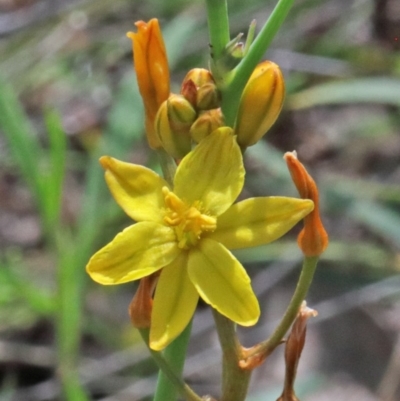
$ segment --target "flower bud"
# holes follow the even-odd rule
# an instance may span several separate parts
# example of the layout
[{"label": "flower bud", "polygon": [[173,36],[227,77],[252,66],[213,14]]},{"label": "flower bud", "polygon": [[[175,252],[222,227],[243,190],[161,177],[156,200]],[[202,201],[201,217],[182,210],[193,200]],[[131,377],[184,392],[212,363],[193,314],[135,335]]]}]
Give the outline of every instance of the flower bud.
[{"label": "flower bud", "polygon": [[198,88],[208,83],[215,83],[212,75],[210,71],[202,68],[194,68],[188,72],[183,80],[182,84],[182,88],[185,86],[188,81],[192,81],[195,85]]},{"label": "flower bud", "polygon": [[213,109],[202,112],[192,125],[190,129],[190,133],[191,137],[194,141],[198,143],[204,138],[210,134],[216,129],[224,125],[224,119],[220,108],[216,108],[218,109]]},{"label": "flower bud", "polygon": [[260,140],[263,135],[267,132],[276,120],[282,108],[285,92],[284,79],[278,65],[270,61],[265,61],[257,65],[245,87],[241,97],[235,128],[235,132],[239,145],[243,148],[253,145]]},{"label": "flower bud", "polygon": [[[179,106],[174,102],[169,102],[167,99],[160,107],[156,116],[155,123],[155,129],[163,147],[166,151],[169,154],[176,159],[182,159],[191,149],[191,139],[189,133],[190,124],[185,124],[180,121],[181,118],[186,118],[186,111],[179,110]],[[173,116],[173,123],[170,119],[171,113]]]},{"label": "flower bud", "polygon": [[128,32],[127,35],[132,41],[134,62],[139,89],[143,100],[145,111],[145,121],[147,138],[151,148],[159,148],[161,144],[154,130],[154,122],[158,109],[163,101],[167,99],[170,93],[169,80],[169,71],[165,47],[159,24],[157,19],[152,19],[147,23],[140,21],[135,23],[138,33]]},{"label": "flower bud", "polygon": [[328,235],[322,223],[319,212],[319,198],[318,189],[315,182],[298,159],[296,152],[287,152],[284,156],[293,181],[302,199],[311,199],[314,203],[314,210],[304,218],[304,227],[300,233],[297,240],[299,246],[305,256],[310,257],[318,256],[324,252],[327,247],[329,242]]},{"label": "flower bud", "polygon": [[215,108],[219,106],[219,94],[212,75],[210,71],[200,68],[196,68],[189,71],[182,82],[181,93],[197,110],[207,110]]},{"label": "flower bud", "polygon": [[188,130],[195,119],[197,114],[196,112],[190,103],[184,96],[175,94],[171,94],[167,100],[168,111],[168,115],[171,127],[174,131]]},{"label": "flower bud", "polygon": [[190,102],[193,107],[196,107],[197,87],[193,81],[189,79],[183,83],[182,84],[180,93]]},{"label": "flower bud", "polygon": [[196,104],[196,108],[199,110],[208,110],[213,109],[219,107],[220,99],[219,93],[217,88],[215,84],[210,82],[199,87],[197,91]]}]

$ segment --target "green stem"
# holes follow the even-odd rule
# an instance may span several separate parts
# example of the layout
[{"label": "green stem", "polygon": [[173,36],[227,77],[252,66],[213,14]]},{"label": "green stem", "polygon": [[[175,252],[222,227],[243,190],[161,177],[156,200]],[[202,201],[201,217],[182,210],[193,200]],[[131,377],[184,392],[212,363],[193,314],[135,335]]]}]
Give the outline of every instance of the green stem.
[{"label": "green stem", "polygon": [[207,15],[209,31],[209,35],[211,48],[212,57],[214,61],[218,60],[223,53],[226,45],[230,41],[229,24],[227,2],[226,0],[206,0]]},{"label": "green stem", "polygon": [[153,358],[157,364],[160,370],[154,401],[176,401],[178,392],[182,396],[189,401],[203,401],[182,379],[182,373],[185,360],[186,350],[187,344],[190,336],[191,324],[189,324],[182,334],[172,343],[167,347],[163,354],[153,350],[148,346],[149,342],[149,329],[139,329],[140,333],[146,344]]},{"label": "green stem", "polygon": [[213,314],[217,330],[223,353],[223,371],[222,394],[220,401],[244,401],[246,397],[251,374],[251,370],[244,370],[238,365],[241,358],[241,346],[236,336],[235,323],[223,316],[213,309]]},{"label": "green stem", "polygon": [[225,119],[226,124],[233,127],[235,120],[241,95],[246,84],[251,74],[264,55],[287,15],[295,0],[280,0],[276,6],[265,24],[251,46],[248,52],[242,60],[232,72],[231,79],[228,85],[222,91],[222,109]]},{"label": "green stem", "polygon": [[311,285],[318,261],[318,256],[314,257],[306,257],[304,258],[302,270],[294,293],[287,309],[279,324],[269,338],[263,342],[252,348],[246,356],[249,357],[259,354],[263,354],[267,356],[278,346],[294,321],[301,305],[305,298]]}]

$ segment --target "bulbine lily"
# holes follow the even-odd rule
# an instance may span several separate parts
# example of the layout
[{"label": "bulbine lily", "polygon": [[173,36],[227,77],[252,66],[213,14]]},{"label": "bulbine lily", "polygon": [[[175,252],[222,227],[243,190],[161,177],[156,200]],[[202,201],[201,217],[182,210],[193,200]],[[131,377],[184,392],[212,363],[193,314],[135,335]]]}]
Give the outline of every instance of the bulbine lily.
[{"label": "bulbine lily", "polygon": [[224,316],[241,325],[248,326],[255,324],[260,316],[259,304],[250,284],[250,279],[242,265],[229,250],[256,246],[276,240],[312,211],[314,206],[312,200],[281,197],[264,197],[247,199],[234,204],[243,187],[245,174],[241,152],[231,128],[221,127],[200,142],[195,148],[183,158],[177,169],[172,188],[162,177],[146,167],[122,162],[107,156],[102,157],[100,161],[106,171],[105,178],[112,194],[117,202],[131,218],[138,222],[124,230],[91,258],[87,266],[87,271],[93,280],[105,285],[119,284],[139,279],[160,271],[154,297],[150,331],[150,347],[155,350],[162,350],[183,331],[193,316],[199,296]]}]

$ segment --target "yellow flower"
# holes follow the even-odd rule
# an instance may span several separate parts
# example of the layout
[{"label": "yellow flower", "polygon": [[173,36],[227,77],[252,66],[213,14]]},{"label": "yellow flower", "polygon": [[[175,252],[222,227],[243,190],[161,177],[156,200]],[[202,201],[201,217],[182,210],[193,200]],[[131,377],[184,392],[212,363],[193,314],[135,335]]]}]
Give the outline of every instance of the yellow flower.
[{"label": "yellow flower", "polygon": [[313,201],[280,197],[251,198],[232,205],[243,188],[245,174],[240,149],[229,127],[221,127],[200,142],[195,149],[182,159],[175,176],[173,188],[161,177],[145,167],[122,162],[107,156],[101,158],[101,163],[106,170],[105,177],[112,194],[118,203],[130,217],[138,222],[122,231],[114,239],[91,258],[87,266],[87,271],[93,280],[106,285],[119,284],[142,278],[162,269],[155,292],[150,329],[150,347],[155,350],[161,350],[180,334],[193,316],[199,296],[219,312],[240,325],[249,326],[257,322],[260,312],[258,301],[251,287],[250,280],[244,268],[228,249],[234,249],[250,247],[270,242],[281,236],[313,209]]},{"label": "yellow flower", "polygon": [[132,41],[133,45],[134,64],[136,72],[139,89],[142,97],[145,109],[146,131],[149,144],[151,148],[158,148],[162,146],[155,132],[154,125],[154,121],[159,107],[168,97],[170,93],[170,82],[169,71],[165,47],[159,24],[157,19],[152,19],[147,23],[140,21],[134,23],[138,29],[138,33],[128,32],[127,35]]}]

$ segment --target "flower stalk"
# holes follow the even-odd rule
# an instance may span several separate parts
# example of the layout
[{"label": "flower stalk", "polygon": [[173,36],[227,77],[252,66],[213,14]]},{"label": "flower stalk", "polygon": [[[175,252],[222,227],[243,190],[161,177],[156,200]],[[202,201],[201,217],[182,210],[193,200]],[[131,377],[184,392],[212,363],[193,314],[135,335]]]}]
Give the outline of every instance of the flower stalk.
[{"label": "flower stalk", "polygon": [[182,373],[185,359],[187,344],[190,337],[191,327],[190,323],[179,338],[178,338],[165,350],[164,355],[160,352],[152,350],[149,346],[149,329],[138,329],[153,358],[160,370],[159,377],[153,401],[176,401],[178,393],[188,401],[203,401],[201,397],[196,394],[182,379]]},{"label": "flower stalk", "polygon": [[287,308],[280,322],[268,339],[247,350],[244,356],[246,363],[249,368],[254,366],[252,362],[258,364],[269,355],[270,355],[277,346],[282,343],[283,338],[293,323],[307,294],[312,282],[317,265],[318,257],[304,257],[303,264],[301,272],[295,291]]},{"label": "flower stalk", "polygon": [[246,396],[251,376],[251,370],[243,369],[240,364],[242,348],[236,335],[235,323],[213,310],[213,315],[223,354],[223,359],[222,396],[220,401],[243,401]]}]

